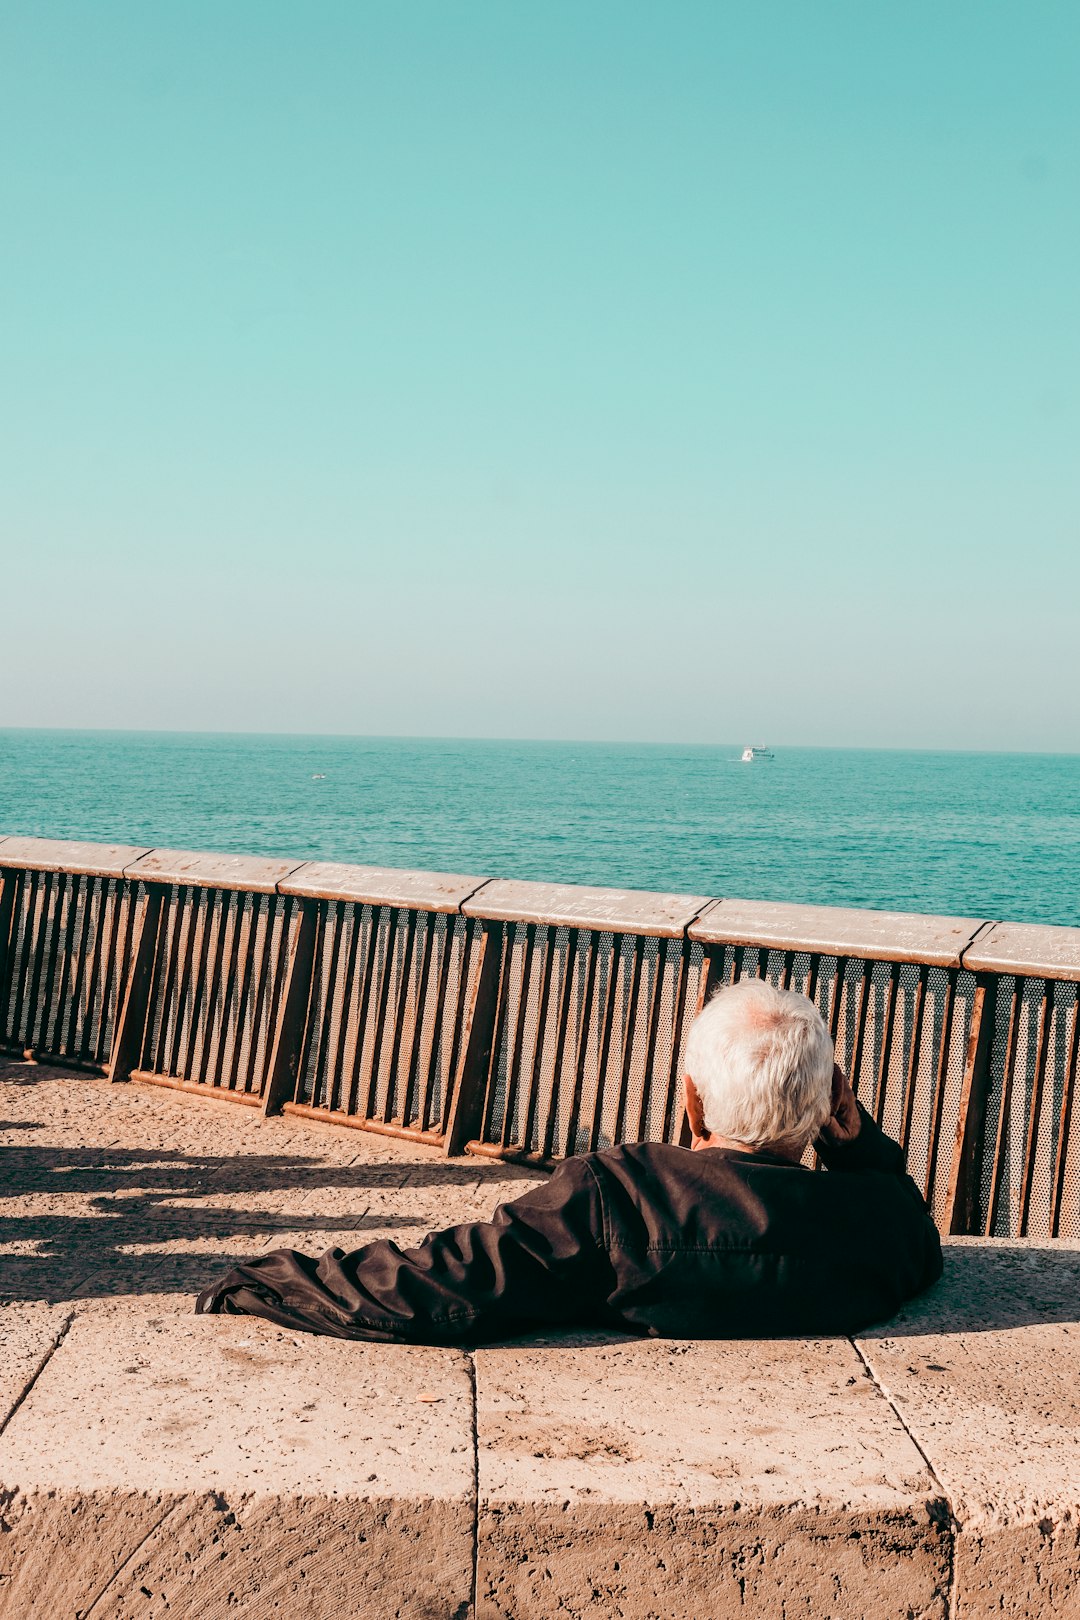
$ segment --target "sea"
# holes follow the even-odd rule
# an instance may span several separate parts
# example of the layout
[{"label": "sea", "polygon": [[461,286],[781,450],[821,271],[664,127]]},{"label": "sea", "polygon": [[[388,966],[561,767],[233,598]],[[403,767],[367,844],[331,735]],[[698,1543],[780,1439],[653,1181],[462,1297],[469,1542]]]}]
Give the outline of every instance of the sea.
[{"label": "sea", "polygon": [[686,745],[356,737],[0,730],[0,833],[262,854],[673,892],[1080,925],[1080,756],[780,747],[771,759],[742,762],[742,744]]}]

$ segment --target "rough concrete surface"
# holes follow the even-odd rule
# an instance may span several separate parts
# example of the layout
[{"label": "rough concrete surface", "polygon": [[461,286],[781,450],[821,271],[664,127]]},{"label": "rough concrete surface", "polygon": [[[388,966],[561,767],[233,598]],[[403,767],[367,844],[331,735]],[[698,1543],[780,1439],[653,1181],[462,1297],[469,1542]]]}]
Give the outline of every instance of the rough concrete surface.
[{"label": "rough concrete surface", "polygon": [[93,1613],[95,1617],[255,1615],[440,1617],[466,1611],[472,1586],[473,1460],[471,1377],[466,1356],[458,1351],[351,1344],[290,1333],[251,1320],[163,1316],[128,1319],[94,1312],[78,1318],[0,1437],[0,1474],[7,1534],[0,1536],[0,1618]]},{"label": "rough concrete surface", "polygon": [[1080,1617],[1080,1243],[997,1242],[994,1246],[963,1239],[948,1245],[946,1276],[929,1294],[911,1304],[891,1323],[859,1341],[862,1352],[946,1490],[956,1520],[955,1575],[957,1620],[1006,1616],[1013,1620],[1054,1616]]},{"label": "rough concrete surface", "polygon": [[476,1357],[479,1472],[478,1620],[600,1613],[627,1619],[699,1620],[702,1615],[816,1616],[945,1616],[949,1573],[947,1509],[919,1453],[845,1340],[685,1343],[655,1341],[478,1351]]},{"label": "rough concrete surface", "polygon": [[43,1304],[28,1303],[0,1308],[0,1434],[8,1423],[14,1411],[54,1351],[71,1319],[71,1311]]},{"label": "rough concrete surface", "polygon": [[385,1234],[408,1243],[447,1223],[484,1217],[537,1178],[531,1172],[368,1134],[258,1113],[149,1086],[118,1086],[29,1063],[0,1064],[0,1537],[0,1620],[218,1620],[218,1616],[466,1620],[477,1583],[477,1616],[710,1620],[747,1615],[874,1620],[879,1616],[1080,1620],[1079,1243],[948,1242],[945,1280],[889,1324],[857,1340],[684,1345],[562,1333],[469,1353],[350,1344],[291,1334],[250,1319],[193,1318],[192,1294],[231,1261],[273,1246],[351,1247]]}]

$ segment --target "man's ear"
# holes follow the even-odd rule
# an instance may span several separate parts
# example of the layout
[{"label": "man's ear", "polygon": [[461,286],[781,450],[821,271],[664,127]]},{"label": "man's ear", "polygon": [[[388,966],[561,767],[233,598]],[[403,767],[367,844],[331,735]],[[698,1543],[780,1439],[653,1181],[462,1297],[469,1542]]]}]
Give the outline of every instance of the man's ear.
[{"label": "man's ear", "polygon": [[684,1074],[684,1089],[686,1113],[691,1132],[693,1147],[708,1140],[710,1134],[706,1128],[701,1100],[689,1074]]}]

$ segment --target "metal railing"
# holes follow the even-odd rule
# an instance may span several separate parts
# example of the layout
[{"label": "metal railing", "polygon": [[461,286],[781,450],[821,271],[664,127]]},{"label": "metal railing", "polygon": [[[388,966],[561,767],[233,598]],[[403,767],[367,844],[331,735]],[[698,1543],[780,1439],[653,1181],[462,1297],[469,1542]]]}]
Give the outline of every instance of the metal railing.
[{"label": "metal railing", "polygon": [[443,1149],[539,1163],[626,1140],[685,1140],[680,1074],[687,1027],[712,988],[753,974],[805,992],[822,1010],[859,1098],[898,1141],[943,1230],[993,1235],[1080,1236],[1080,1122],[1075,1117],[1080,929],[515,882],[465,876],[0,837],[0,1047],[96,1072],[415,1139]]}]

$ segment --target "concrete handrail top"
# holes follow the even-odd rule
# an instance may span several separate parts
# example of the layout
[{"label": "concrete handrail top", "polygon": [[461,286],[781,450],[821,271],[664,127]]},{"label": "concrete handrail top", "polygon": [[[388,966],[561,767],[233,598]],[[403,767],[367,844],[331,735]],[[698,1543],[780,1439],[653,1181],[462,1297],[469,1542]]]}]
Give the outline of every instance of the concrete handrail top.
[{"label": "concrete handrail top", "polygon": [[562,926],[610,932],[626,932],[663,937],[683,937],[690,922],[708,903],[708,897],[515,880],[493,879],[461,907],[466,915],[497,921],[521,921],[550,926]]},{"label": "concrete handrail top", "polygon": [[277,892],[279,884],[303,864],[296,861],[244,855],[168,849],[154,849],[125,868],[126,877],[161,884],[225,889],[268,894]]},{"label": "concrete handrail top", "polygon": [[980,936],[965,956],[965,965],[973,970],[1036,976],[1044,975],[1057,980],[1080,981],[1080,928],[1070,927],[999,922]]},{"label": "concrete handrail top", "polygon": [[325,862],[306,862],[278,885],[280,893],[308,898],[348,901],[376,906],[404,907],[456,914],[464,902],[488,881],[483,877],[415,870]]},{"label": "concrete handrail top", "polygon": [[721,899],[708,906],[689,928],[690,938],[708,944],[757,945],[804,952],[903,962],[921,962],[944,967],[959,967],[967,946],[989,923],[984,919],[728,899]]},{"label": "concrete handrail top", "polygon": [[126,868],[150,852],[147,846],[51,839],[12,835],[0,839],[0,867],[15,869],[122,879]]}]

